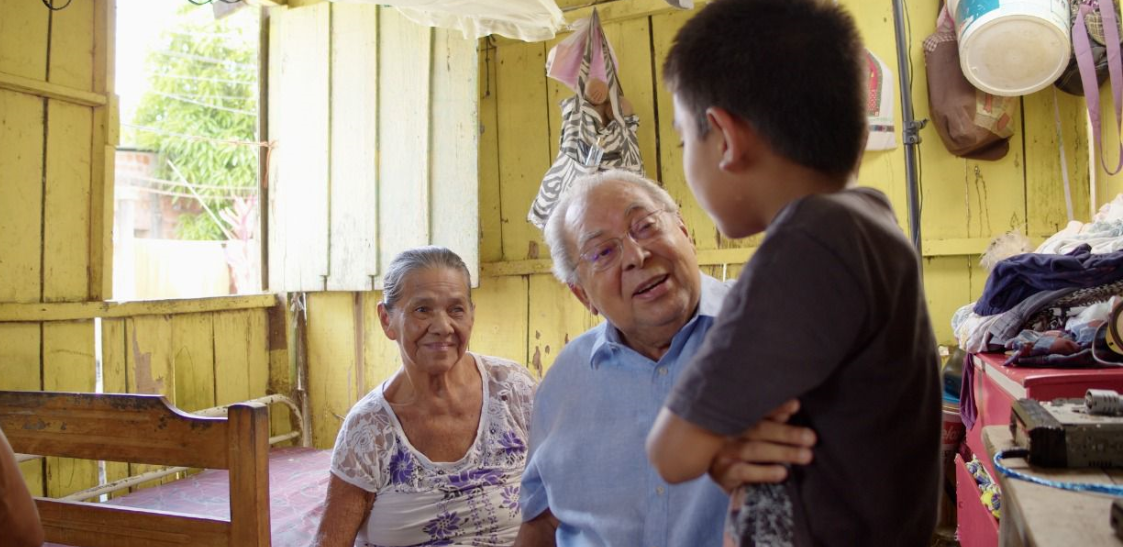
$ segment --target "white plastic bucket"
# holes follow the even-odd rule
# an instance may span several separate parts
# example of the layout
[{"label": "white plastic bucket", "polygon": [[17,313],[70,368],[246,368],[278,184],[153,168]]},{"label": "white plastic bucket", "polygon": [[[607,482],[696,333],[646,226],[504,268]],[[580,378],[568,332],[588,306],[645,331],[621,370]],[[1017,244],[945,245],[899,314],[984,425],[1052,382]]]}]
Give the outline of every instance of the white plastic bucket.
[{"label": "white plastic bucket", "polygon": [[958,38],[961,68],[966,78],[977,88],[992,94],[1002,96],[1017,96],[1029,94],[1049,86],[1057,79],[1069,63],[1071,55],[1069,0],[959,0],[955,6],[954,18]]}]

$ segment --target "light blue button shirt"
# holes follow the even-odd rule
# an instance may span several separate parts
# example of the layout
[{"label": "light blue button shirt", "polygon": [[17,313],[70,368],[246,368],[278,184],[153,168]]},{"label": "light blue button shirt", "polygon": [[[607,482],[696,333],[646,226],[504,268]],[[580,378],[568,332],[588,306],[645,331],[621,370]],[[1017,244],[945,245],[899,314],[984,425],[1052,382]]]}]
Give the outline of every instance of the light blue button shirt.
[{"label": "light blue button shirt", "polygon": [[560,521],[556,539],[560,547],[595,546],[649,547],[720,546],[728,498],[707,476],[679,485],[667,485],[648,462],[643,444],[678,375],[699,348],[730,287],[703,274],[699,310],[675,336],[667,353],[656,363],[622,344],[618,330],[604,322],[567,344],[537,389],[530,435],[530,451],[522,483],[520,501],[524,520],[531,520],[548,508]]}]

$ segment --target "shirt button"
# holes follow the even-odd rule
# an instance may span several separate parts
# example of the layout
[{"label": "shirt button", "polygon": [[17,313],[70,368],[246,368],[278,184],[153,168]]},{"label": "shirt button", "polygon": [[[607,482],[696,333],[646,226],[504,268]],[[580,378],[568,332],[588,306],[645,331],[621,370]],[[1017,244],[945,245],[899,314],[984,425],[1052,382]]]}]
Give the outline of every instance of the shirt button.
[{"label": "shirt button", "polygon": [[660,376],[665,376],[668,372],[666,367],[661,367],[657,369]]},{"label": "shirt button", "polygon": [[662,486],[657,486],[656,491],[658,495],[663,495],[665,491],[664,487]]}]

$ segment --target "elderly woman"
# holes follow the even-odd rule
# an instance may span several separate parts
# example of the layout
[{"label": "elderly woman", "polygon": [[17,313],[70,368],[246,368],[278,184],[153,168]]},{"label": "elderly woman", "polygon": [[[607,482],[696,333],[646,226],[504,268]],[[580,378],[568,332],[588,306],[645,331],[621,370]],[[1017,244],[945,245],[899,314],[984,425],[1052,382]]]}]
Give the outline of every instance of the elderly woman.
[{"label": "elderly woman", "polygon": [[427,247],[405,251],[393,260],[384,276],[384,298],[377,308],[385,335],[398,343],[403,364],[397,373],[359,401],[345,419],[334,449],[324,514],[314,546],[512,545],[521,522],[518,506],[519,485],[525,462],[535,380],[515,362],[467,352],[474,318],[467,267],[457,255],[445,248]]}]

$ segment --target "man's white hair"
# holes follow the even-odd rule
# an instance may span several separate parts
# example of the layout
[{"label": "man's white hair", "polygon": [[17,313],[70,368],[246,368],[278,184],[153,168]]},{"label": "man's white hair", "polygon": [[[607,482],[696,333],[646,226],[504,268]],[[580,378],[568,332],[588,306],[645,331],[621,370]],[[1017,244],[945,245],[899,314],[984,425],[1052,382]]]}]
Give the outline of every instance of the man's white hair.
[{"label": "man's white hair", "polygon": [[551,213],[544,228],[546,242],[549,247],[553,264],[552,271],[559,280],[568,285],[576,285],[578,281],[576,270],[577,264],[575,257],[571,256],[566,242],[565,217],[570,206],[581,199],[596,187],[609,182],[621,182],[637,186],[649,195],[656,204],[661,206],[667,211],[677,215],[678,206],[668,192],[653,181],[629,171],[621,170],[611,170],[577,178],[562,196]]}]

